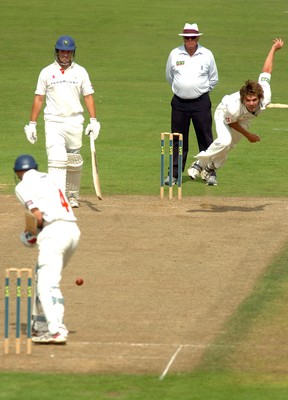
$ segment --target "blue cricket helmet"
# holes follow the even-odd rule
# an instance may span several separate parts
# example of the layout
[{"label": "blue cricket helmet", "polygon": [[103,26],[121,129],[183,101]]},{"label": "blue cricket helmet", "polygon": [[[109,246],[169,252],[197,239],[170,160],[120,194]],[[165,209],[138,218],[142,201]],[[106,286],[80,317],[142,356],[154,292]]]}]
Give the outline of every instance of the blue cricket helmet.
[{"label": "blue cricket helmet", "polygon": [[63,36],[59,37],[55,45],[55,50],[67,50],[75,52],[76,48],[75,42],[73,38],[69,36]]},{"label": "blue cricket helmet", "polygon": [[35,169],[36,170],[38,169],[38,165],[35,160],[31,155],[28,155],[24,154],[26,155],[21,155],[15,160],[14,167],[14,171],[27,171],[31,169]]}]

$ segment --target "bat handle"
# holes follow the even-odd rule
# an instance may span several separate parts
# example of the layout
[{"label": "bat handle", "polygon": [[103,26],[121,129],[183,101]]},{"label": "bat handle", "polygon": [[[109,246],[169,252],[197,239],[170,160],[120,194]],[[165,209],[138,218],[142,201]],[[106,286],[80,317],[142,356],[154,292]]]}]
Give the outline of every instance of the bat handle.
[{"label": "bat handle", "polygon": [[90,149],[91,151],[95,151],[95,143],[93,138],[91,134],[89,135],[90,139]]}]

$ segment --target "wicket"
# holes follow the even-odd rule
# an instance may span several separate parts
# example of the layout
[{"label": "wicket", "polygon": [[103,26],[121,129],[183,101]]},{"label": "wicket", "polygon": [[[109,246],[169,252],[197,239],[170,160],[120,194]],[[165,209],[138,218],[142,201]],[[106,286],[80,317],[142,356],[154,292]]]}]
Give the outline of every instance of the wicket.
[{"label": "wicket", "polygon": [[174,136],[178,136],[179,143],[178,152],[178,178],[177,182],[178,188],[178,199],[180,200],[182,197],[182,161],[183,139],[183,135],[179,133],[171,133],[165,132],[161,134],[161,154],[160,158],[161,162],[160,167],[160,198],[163,199],[164,197],[164,179],[165,157],[165,136],[169,136],[169,191],[168,193],[169,199],[173,199],[173,142]]},{"label": "wicket", "polygon": [[31,320],[32,289],[32,269],[26,268],[17,269],[15,268],[9,268],[5,270],[5,317],[4,340],[4,354],[9,354],[9,347],[10,337],[9,333],[10,313],[9,307],[10,299],[10,274],[15,273],[16,275],[16,322],[15,345],[15,353],[20,355],[21,345],[21,285],[22,273],[27,273],[27,327],[26,350],[27,354],[31,354],[32,350],[32,343]]}]

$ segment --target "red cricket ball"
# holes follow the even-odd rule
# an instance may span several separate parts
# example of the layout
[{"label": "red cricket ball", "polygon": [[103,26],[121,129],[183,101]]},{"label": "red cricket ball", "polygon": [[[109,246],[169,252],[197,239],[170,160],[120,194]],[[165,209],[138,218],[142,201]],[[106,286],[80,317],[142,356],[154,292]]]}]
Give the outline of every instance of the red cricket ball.
[{"label": "red cricket ball", "polygon": [[84,282],[85,281],[81,278],[77,278],[75,282],[77,284],[75,285],[82,286]]}]

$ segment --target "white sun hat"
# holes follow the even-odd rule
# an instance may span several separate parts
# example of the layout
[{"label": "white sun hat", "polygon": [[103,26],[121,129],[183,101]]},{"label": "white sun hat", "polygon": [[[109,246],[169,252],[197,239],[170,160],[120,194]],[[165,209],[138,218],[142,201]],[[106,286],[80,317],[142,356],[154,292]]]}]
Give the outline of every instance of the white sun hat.
[{"label": "white sun hat", "polygon": [[198,27],[199,26],[195,23],[191,24],[187,23],[185,23],[182,33],[179,33],[180,36],[200,36],[204,34],[202,33],[200,33]]}]

